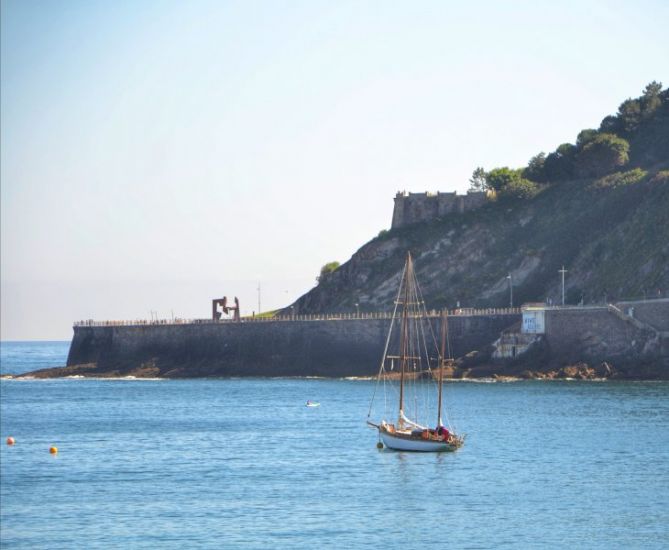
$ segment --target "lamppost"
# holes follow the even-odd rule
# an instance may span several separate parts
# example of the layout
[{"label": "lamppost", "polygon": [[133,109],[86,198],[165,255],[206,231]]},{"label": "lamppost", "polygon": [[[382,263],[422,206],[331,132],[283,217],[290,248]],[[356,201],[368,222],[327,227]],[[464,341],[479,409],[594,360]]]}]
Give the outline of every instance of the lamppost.
[{"label": "lamppost", "polygon": [[290,306],[291,312],[291,319],[295,320],[294,319],[294,306]]},{"label": "lamppost", "polygon": [[356,310],[356,317],[359,317],[360,313],[359,315],[359,303],[356,302],[355,304]]},{"label": "lamppost", "polygon": [[513,289],[512,276],[510,272],[506,277],[509,281],[510,299],[510,308],[513,308]]}]

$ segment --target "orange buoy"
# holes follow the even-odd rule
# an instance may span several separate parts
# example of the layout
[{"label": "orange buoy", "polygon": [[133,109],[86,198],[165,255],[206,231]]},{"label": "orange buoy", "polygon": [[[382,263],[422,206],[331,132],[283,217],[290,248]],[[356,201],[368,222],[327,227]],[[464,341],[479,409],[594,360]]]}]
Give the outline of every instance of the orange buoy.
[{"label": "orange buoy", "polygon": [[54,455],[58,453],[58,448],[54,446],[51,446],[49,450],[50,454],[52,454]]},{"label": "orange buoy", "polygon": [[11,436],[6,439],[6,444],[10,446],[14,445],[15,443],[15,439]]}]

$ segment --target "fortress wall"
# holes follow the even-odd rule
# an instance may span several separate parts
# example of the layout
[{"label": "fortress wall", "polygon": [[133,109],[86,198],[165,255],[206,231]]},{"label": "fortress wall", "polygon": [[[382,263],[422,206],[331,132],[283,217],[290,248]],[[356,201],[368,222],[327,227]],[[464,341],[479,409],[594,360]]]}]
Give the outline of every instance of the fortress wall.
[{"label": "fortress wall", "polygon": [[404,220],[405,212],[404,214],[405,201],[403,200],[403,196],[399,192],[394,199],[394,204],[393,215],[392,219],[391,228],[395,228],[400,227],[404,224]]},{"label": "fortress wall", "polygon": [[[285,321],[242,323],[231,322],[177,325],[75,327],[67,366],[95,363],[100,371],[117,370],[121,373],[144,366],[157,368],[160,375],[177,376],[317,376],[335,377],[375,375],[379,367],[390,321],[386,319],[353,319],[318,321]],[[521,320],[519,315],[461,316],[448,318],[454,356],[461,356],[473,350],[483,349],[497,338],[500,331]],[[440,320],[434,319],[433,326],[438,338]]]},{"label": "fortress wall", "polygon": [[458,195],[454,192],[444,193],[406,193],[400,192],[395,195],[392,228],[396,228],[444,217],[451,214],[459,214],[477,208],[485,204],[486,196],[485,192],[469,192],[465,195]]},{"label": "fortress wall", "polygon": [[437,200],[438,206],[437,217],[444,217],[449,214],[459,211],[457,207],[457,196],[455,192],[450,193],[438,193]]}]

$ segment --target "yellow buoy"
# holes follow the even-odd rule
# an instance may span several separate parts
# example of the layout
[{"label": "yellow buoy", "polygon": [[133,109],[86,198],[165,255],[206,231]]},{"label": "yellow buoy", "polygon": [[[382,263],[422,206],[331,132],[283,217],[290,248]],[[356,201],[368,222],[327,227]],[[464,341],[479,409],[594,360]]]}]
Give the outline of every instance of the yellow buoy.
[{"label": "yellow buoy", "polygon": [[11,436],[6,439],[6,444],[11,446],[15,444],[15,439]]},{"label": "yellow buoy", "polygon": [[54,455],[58,453],[58,448],[54,446],[51,446],[49,450],[50,454],[54,454]]}]

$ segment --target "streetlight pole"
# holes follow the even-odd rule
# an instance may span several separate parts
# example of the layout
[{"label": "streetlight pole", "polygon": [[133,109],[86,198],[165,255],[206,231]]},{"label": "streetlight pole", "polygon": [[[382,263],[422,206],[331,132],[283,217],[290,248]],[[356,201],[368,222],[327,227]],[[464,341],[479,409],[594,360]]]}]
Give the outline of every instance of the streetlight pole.
[{"label": "streetlight pole", "polygon": [[513,289],[512,276],[510,272],[507,276],[508,281],[509,280],[510,300],[510,308],[513,308]]},{"label": "streetlight pole", "polygon": [[569,270],[565,270],[564,266],[562,266],[562,269],[557,272],[561,273],[562,279],[562,306],[566,305],[565,304],[565,275],[568,271]]},{"label": "streetlight pole", "polygon": [[356,302],[355,304],[356,310],[356,317],[359,317],[359,303]]}]

